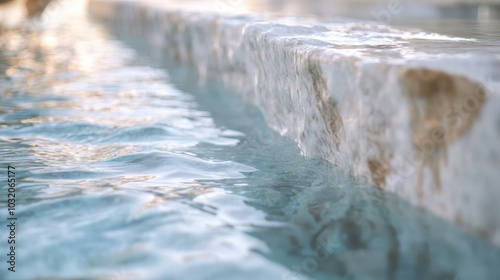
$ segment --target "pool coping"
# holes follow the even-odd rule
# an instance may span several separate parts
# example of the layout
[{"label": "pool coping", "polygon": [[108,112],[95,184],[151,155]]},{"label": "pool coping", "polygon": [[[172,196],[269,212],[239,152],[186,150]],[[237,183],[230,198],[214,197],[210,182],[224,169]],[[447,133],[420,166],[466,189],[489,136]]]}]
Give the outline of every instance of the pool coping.
[{"label": "pool coping", "polygon": [[[492,64],[490,70],[478,73],[468,58],[457,54],[434,63],[431,54],[428,60],[386,59],[348,47],[344,50],[314,38],[317,33],[325,31],[324,27],[310,24],[270,21],[249,16],[224,15],[172,8],[155,1],[137,2],[125,0],[89,0],[89,13],[132,35],[138,35],[147,40],[154,51],[167,52],[177,60],[196,68],[201,77],[215,77],[261,109],[270,127],[295,141],[305,156],[325,159],[359,180],[392,192],[416,205],[424,208],[445,219],[477,233],[500,246],[500,218],[495,207],[500,195],[500,111],[496,110],[500,105],[499,90],[495,87],[496,81],[487,81],[487,76],[497,70],[497,64]],[[458,61],[454,68],[441,65],[454,59]],[[361,26],[368,29],[388,27]]]}]

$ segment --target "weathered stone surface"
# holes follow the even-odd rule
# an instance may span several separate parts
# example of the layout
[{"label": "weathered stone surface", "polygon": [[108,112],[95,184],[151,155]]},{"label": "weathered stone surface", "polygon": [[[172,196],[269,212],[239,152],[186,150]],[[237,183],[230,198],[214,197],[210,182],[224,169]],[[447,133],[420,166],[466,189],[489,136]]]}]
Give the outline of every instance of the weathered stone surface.
[{"label": "weathered stone surface", "polygon": [[295,140],[305,156],[323,158],[335,164],[347,173],[394,193],[447,219],[474,231],[500,245],[500,218],[496,205],[500,197],[500,102],[497,73],[500,68],[500,43],[417,32],[402,31],[384,25],[341,21],[319,23],[314,20],[262,19],[257,17],[225,16],[175,8],[158,2],[148,2],[91,0],[89,9],[94,15],[107,20],[125,32],[142,36],[148,40],[154,50],[167,53],[182,62],[196,67],[201,76],[215,76],[244,96],[262,110],[270,127]]}]

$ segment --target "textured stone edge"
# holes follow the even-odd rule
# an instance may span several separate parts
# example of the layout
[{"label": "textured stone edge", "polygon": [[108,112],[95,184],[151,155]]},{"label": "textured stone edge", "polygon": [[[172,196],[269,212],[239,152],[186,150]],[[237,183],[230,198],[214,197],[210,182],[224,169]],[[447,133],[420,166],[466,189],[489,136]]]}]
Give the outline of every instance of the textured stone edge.
[{"label": "textured stone edge", "polygon": [[500,113],[496,109],[500,104],[498,94],[470,78],[427,67],[408,66],[379,61],[375,62],[332,52],[314,40],[300,39],[315,31],[308,27],[299,28],[264,22],[249,22],[247,18],[222,16],[175,10],[150,2],[90,0],[89,9],[93,15],[110,23],[128,33],[144,36],[155,50],[169,53],[181,62],[196,67],[201,76],[214,75],[261,109],[269,126],[297,142],[304,155],[328,160],[355,177],[394,193],[446,219],[473,231],[500,245],[500,215],[496,214],[496,204],[500,196],[500,124]]}]

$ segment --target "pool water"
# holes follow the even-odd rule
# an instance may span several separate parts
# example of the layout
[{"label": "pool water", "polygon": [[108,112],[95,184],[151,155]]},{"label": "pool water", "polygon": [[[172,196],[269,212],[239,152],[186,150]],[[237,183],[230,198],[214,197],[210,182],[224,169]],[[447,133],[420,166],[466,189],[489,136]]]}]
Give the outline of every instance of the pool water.
[{"label": "pool water", "polygon": [[[168,63],[160,57],[115,39],[105,28],[84,19],[49,29],[26,28],[0,31],[0,162],[6,178],[8,164],[16,168],[17,261],[15,274],[7,270],[6,257],[8,231],[1,230],[2,258],[1,279],[353,279],[496,279],[500,273],[500,250],[478,237],[412,206],[390,194],[355,182],[324,161],[304,158],[296,144],[268,128],[259,111],[212,79],[201,83],[192,69]],[[0,220],[7,221],[7,199],[1,198]],[[2,197],[7,197],[7,184],[2,184]]]}]

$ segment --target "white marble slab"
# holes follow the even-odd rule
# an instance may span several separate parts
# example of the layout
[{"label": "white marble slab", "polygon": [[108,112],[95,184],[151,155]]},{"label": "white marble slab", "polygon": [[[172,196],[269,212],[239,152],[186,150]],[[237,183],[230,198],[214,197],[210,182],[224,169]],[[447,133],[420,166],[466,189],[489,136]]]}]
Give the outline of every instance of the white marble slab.
[{"label": "white marble slab", "polygon": [[155,50],[165,52],[196,68],[202,76],[210,75],[218,78],[261,109],[270,127],[296,141],[305,156],[324,158],[355,177],[397,194],[411,202],[500,244],[500,217],[497,204],[500,198],[500,91],[498,86],[500,65],[500,42],[400,30],[380,24],[349,21],[318,21],[311,19],[274,18],[235,16],[185,9],[161,1],[91,0],[89,6],[91,13],[112,23],[123,31],[144,36]]}]

